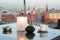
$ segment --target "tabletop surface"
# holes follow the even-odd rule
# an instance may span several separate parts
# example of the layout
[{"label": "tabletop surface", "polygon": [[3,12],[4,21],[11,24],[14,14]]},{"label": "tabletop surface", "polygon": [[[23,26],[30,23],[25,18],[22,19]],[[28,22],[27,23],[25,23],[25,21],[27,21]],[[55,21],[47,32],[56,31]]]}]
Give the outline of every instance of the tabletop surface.
[{"label": "tabletop surface", "polygon": [[[24,38],[24,40],[31,40],[29,39],[34,40],[50,40],[60,35],[60,30],[49,28],[47,29],[48,33],[38,33],[39,27],[37,26],[32,25],[35,27],[35,30],[33,34],[29,35],[28,33],[24,32],[17,32],[17,27],[16,23],[10,23],[12,24],[8,24],[0,25],[0,40],[21,40],[19,39]],[[7,27],[6,26],[12,27],[12,33],[10,34],[3,34],[3,27]]]}]

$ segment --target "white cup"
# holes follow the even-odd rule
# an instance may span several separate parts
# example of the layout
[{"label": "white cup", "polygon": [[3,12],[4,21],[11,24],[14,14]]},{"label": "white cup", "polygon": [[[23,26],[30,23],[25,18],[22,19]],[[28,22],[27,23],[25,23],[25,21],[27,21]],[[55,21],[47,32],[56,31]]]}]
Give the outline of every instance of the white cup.
[{"label": "white cup", "polygon": [[47,31],[48,25],[44,24],[40,24],[40,31]]}]

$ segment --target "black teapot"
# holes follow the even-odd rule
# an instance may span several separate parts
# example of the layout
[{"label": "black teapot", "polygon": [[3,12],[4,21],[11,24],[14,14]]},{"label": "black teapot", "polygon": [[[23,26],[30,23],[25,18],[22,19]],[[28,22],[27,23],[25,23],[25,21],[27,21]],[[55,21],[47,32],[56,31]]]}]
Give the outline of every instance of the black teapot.
[{"label": "black teapot", "polygon": [[29,33],[33,33],[35,30],[36,29],[32,26],[27,26],[25,29],[26,32]]},{"label": "black teapot", "polygon": [[3,33],[6,34],[11,33],[13,31],[11,30],[12,28],[8,26],[4,27],[3,28]]}]

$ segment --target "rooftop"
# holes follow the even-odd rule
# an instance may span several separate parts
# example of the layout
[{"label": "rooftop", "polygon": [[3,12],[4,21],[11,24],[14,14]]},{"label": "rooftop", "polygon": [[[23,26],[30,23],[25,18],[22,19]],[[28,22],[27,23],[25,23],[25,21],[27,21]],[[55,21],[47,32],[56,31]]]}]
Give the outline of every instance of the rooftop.
[{"label": "rooftop", "polygon": [[60,10],[49,10],[49,13],[60,13]]}]

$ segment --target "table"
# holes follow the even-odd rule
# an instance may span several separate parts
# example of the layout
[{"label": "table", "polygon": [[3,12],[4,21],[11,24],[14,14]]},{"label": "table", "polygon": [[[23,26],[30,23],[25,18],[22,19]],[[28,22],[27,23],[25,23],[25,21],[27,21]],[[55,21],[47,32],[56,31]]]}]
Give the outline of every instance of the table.
[{"label": "table", "polygon": [[[12,24],[8,24],[0,25],[0,40],[20,40],[21,38],[25,40],[50,40],[60,35],[60,30],[49,28],[47,29],[48,33],[38,33],[38,32],[39,28],[38,30],[39,26],[32,25],[35,27],[35,30],[33,34],[31,35],[30,33],[30,35],[25,32],[19,32],[17,31],[17,27],[16,23],[10,23]],[[12,27],[12,33],[10,34],[3,34],[3,27],[6,27],[4,26],[8,26]]]}]

